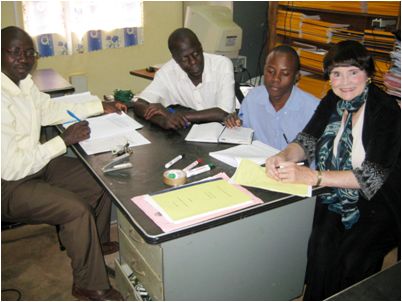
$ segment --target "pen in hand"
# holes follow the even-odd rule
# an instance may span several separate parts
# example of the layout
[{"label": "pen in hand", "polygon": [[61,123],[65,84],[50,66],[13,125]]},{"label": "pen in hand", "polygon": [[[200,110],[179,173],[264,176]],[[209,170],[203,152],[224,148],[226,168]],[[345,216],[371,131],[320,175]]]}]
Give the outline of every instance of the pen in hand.
[{"label": "pen in hand", "polygon": [[[169,108],[169,109],[172,114],[176,112],[171,108]],[[185,122],[185,125],[188,127],[189,126],[187,122]]]},{"label": "pen in hand", "polygon": [[[80,122],[82,120],[80,119],[76,116],[69,110],[67,110],[67,113],[72,117],[78,121],[76,122]],[[87,128],[92,129],[90,127]]]},{"label": "pen in hand", "polygon": [[[298,166],[303,166],[304,164],[304,162],[300,162],[296,163]],[[278,169],[285,168],[285,166],[277,166],[274,168]]]},{"label": "pen in hand", "polygon": [[67,112],[68,114],[79,122],[82,120],[80,119],[76,116],[69,110],[67,110]]}]

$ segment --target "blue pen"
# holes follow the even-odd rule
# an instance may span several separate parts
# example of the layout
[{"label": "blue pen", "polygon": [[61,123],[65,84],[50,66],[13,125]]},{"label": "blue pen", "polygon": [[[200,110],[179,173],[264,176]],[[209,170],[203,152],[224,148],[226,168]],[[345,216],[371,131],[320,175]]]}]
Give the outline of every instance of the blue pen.
[{"label": "blue pen", "polygon": [[[171,108],[168,109],[172,112],[170,113],[175,113],[173,109]],[[186,121],[185,124],[187,126],[189,126]]]},{"label": "blue pen", "polygon": [[[72,111],[67,110],[67,112],[70,116],[74,118],[79,122],[82,120],[80,119],[71,112]],[[87,128],[92,129],[90,127]]]},{"label": "blue pen", "polygon": [[71,111],[67,110],[67,112],[70,116],[74,118],[79,122],[81,121],[78,117],[74,115]]},{"label": "blue pen", "polygon": [[239,119],[241,119],[242,121],[243,113],[242,113],[238,115]]}]

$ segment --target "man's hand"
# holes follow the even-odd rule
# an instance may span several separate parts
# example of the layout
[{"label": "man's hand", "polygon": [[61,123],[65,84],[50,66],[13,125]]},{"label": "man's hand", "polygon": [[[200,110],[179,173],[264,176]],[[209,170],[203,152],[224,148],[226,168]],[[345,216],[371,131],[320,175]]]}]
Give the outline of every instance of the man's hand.
[{"label": "man's hand", "polygon": [[159,114],[167,117],[168,116],[172,113],[160,103],[150,103],[147,107],[144,112],[143,117],[147,120],[151,119],[153,116]]},{"label": "man's hand", "polygon": [[242,121],[238,116],[236,112],[235,112],[226,116],[223,122],[224,122],[225,126],[230,129],[235,129],[241,126],[242,125]]},{"label": "man's hand", "polygon": [[80,121],[68,127],[60,136],[64,141],[66,146],[70,146],[71,145],[87,139],[90,137],[90,133],[91,131],[88,125],[89,123],[86,121]]},{"label": "man's hand", "polygon": [[120,115],[122,110],[123,111],[126,113],[127,113],[127,107],[126,105],[119,102],[114,101],[112,102],[102,102],[103,108],[105,113],[107,114],[116,112],[117,113]]},{"label": "man's hand", "polygon": [[191,124],[184,115],[180,112],[176,112],[174,113],[170,113],[170,115],[166,116],[160,117],[160,126],[165,129],[172,129],[177,130],[182,129],[187,127],[186,124],[189,125]]}]

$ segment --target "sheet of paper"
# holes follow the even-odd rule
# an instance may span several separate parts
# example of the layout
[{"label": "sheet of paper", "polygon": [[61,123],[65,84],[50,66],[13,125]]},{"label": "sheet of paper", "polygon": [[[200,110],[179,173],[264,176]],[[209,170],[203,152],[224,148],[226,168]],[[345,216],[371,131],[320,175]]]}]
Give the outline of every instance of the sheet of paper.
[{"label": "sheet of paper", "polygon": [[287,183],[283,183],[270,178],[266,176],[265,167],[260,166],[254,162],[250,160],[246,159],[241,159],[240,163],[237,169],[230,182],[245,186],[255,187],[272,191],[285,193],[295,195],[306,197],[312,197],[312,187],[308,185],[302,184]]},{"label": "sheet of paper", "polygon": [[96,96],[91,95],[90,92],[84,92],[82,93],[77,93],[69,95],[58,97],[52,98],[52,101],[59,102],[77,103],[91,101],[95,100],[99,100],[100,99]]},{"label": "sheet of paper", "polygon": [[[89,122],[89,125],[91,132],[89,140],[94,140],[111,136],[118,134],[123,133],[129,132],[130,130],[134,130],[142,128],[143,126],[132,118],[123,112],[120,115],[116,113],[106,114],[99,116],[88,118],[85,120]],[[77,121],[64,123],[62,124],[66,129]]]},{"label": "sheet of paper", "polygon": [[130,147],[140,146],[141,145],[150,144],[150,141],[148,140],[135,130],[131,130],[130,132],[118,135],[106,137],[107,138],[92,139],[86,140],[79,143],[83,148],[88,155],[106,152],[110,152],[113,147],[117,145],[124,145],[128,142]]},{"label": "sheet of paper", "polygon": [[252,142],[252,145],[241,145],[230,148],[223,150],[214,152],[210,152],[209,155],[221,161],[234,167],[238,167],[238,160],[236,159],[246,158],[260,165],[265,164],[265,160],[270,157],[280,152],[279,150],[269,146],[257,140]]},{"label": "sheet of paper", "polygon": [[[257,197],[245,188],[236,184],[232,184],[240,190],[248,195],[252,201],[251,203],[243,204],[239,205],[235,208],[222,210],[218,213],[211,214],[201,217],[179,223],[173,223],[167,220],[160,212],[160,211],[144,199],[145,195],[138,196],[132,198],[132,201],[146,214],[166,233],[169,232],[187,227],[196,224],[201,223],[207,220],[213,219],[220,216],[252,206],[264,203],[261,199]],[[212,177],[215,178],[221,178],[225,180],[225,181],[229,181],[229,177],[224,173],[220,173]]]},{"label": "sheet of paper", "polygon": [[163,214],[170,222],[179,223],[211,214],[216,213],[222,210],[229,209],[238,205],[252,202],[251,198],[246,194],[228,182],[222,179],[217,179],[204,182],[184,186],[153,195],[146,199]]}]

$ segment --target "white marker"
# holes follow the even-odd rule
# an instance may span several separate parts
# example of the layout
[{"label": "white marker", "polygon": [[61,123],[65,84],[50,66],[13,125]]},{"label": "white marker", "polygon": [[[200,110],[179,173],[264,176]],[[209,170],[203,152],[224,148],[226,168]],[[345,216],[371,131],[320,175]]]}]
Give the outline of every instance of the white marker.
[{"label": "white marker", "polygon": [[201,159],[199,159],[195,161],[185,168],[182,170],[186,172],[192,169],[196,166],[201,162]]},{"label": "white marker", "polygon": [[[300,162],[296,163],[298,166],[303,166],[304,164],[304,162]],[[278,169],[281,168],[285,168],[285,166],[278,166],[274,168]]]},{"label": "white marker", "polygon": [[189,171],[186,171],[187,177],[188,178],[205,172],[209,171],[215,167],[216,166],[212,163],[210,163],[210,164],[202,166],[198,168],[193,169]]},{"label": "white marker", "polygon": [[172,165],[176,163],[183,158],[184,154],[183,156],[181,155],[178,156],[172,160],[170,161],[166,164],[165,163],[165,168],[167,169],[172,166]]}]

